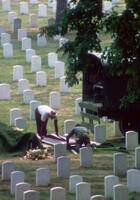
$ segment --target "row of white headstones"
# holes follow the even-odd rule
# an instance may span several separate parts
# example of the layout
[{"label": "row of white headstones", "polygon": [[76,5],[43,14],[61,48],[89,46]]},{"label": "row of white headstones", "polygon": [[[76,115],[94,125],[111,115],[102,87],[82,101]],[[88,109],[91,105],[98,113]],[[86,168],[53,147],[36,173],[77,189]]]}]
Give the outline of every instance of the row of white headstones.
[{"label": "row of white headstones", "polygon": [[[31,71],[32,73],[36,72],[36,85],[39,86],[46,86],[47,84],[47,77],[46,72],[40,71],[41,69],[41,57],[36,55],[35,54],[35,50],[31,48],[31,39],[27,37],[27,31],[23,29],[18,29],[17,32],[18,41],[22,41],[22,46],[21,50],[26,52],[26,61],[31,64]],[[29,82],[28,80],[23,78],[23,66],[19,65],[15,65],[17,66],[13,66],[13,81],[18,81],[18,91],[19,95],[23,95],[23,100],[25,104],[30,104],[31,101],[31,119],[34,119],[34,109],[35,111],[35,107],[42,103],[34,100],[34,95],[33,91],[29,89]],[[49,53],[48,56],[48,66],[52,68],[55,68],[55,79],[60,79],[60,91],[63,92],[70,92],[70,89],[65,82],[64,70],[65,70],[64,62],[58,61],[58,57],[56,53]],[[14,120],[10,118],[10,125],[14,125],[11,121],[14,121],[14,124],[15,125],[19,128],[26,128],[26,119],[22,117],[21,116],[21,110],[17,108],[13,108],[10,112],[10,116],[14,116],[18,118],[16,121],[15,117],[11,117],[14,118]],[[58,92],[54,92],[50,93],[50,106],[55,109],[60,109],[61,99],[60,93]],[[11,44],[10,43],[11,38],[10,34],[6,33],[5,34],[4,27],[1,26],[1,38],[1,44],[4,49],[5,45],[7,47],[5,51],[7,54],[7,50],[9,52]],[[11,95],[10,94],[10,85],[8,84],[2,83],[4,84],[0,84],[0,99],[3,100],[9,100]],[[46,37],[44,36],[40,37],[38,33],[37,36],[37,46],[40,47],[46,47],[47,43]],[[11,56],[4,56],[7,57],[13,57]],[[13,20],[8,20],[11,21]]]},{"label": "row of white headstones", "polygon": [[[104,1],[103,4],[103,11],[109,13],[107,12],[112,12],[113,3],[114,4],[118,4],[119,2],[119,0],[112,0],[112,2],[110,1]],[[28,2],[20,2],[20,13],[23,14],[28,14],[29,10],[29,7]],[[6,12],[11,10],[11,2],[8,0],[2,0],[2,9],[5,13]],[[40,4],[39,7],[39,15],[42,17],[47,16],[46,7],[46,5],[44,4]],[[54,0],[49,0],[48,3],[48,7],[49,7],[53,8],[53,12],[56,13],[56,8],[57,2]],[[38,0],[30,0],[29,4],[38,4]],[[74,6],[71,2],[70,5],[72,9]],[[19,0],[14,0],[17,1],[21,1]],[[70,1],[71,0],[67,1],[70,2]]]},{"label": "row of white headstones", "polygon": [[[41,3],[40,5],[38,1],[39,0],[30,0],[30,2],[29,3],[25,1],[20,2],[20,0],[16,0],[14,1],[17,2],[19,1],[19,8],[20,14],[22,14],[27,15],[29,12],[29,8],[30,4],[33,5],[34,5],[38,4],[38,16],[41,17],[47,17],[47,5],[50,8],[52,8],[54,15],[56,12],[56,1],[54,0],[55,1],[51,0],[53,1],[49,0],[48,3],[48,5]],[[2,0],[2,10],[3,12],[7,12],[11,11],[11,1],[9,0]]]},{"label": "row of white headstones", "polygon": [[[131,138],[131,150],[135,150],[135,169],[128,169],[127,157],[125,153],[120,152],[113,155],[113,175],[108,175],[104,177],[104,195],[95,195],[91,196],[91,190],[89,182],[83,182],[83,176],[79,175],[71,175],[71,163],[70,159],[67,155],[66,144],[54,144],[54,162],[56,162],[57,174],[58,177],[66,179],[69,179],[69,192],[76,194],[76,200],[105,200],[105,198],[113,198],[113,200],[129,200],[129,192],[135,192],[140,193],[140,147],[136,145],[132,144],[132,138],[138,139],[137,133],[130,131],[126,136],[127,143]],[[40,194],[38,191],[31,189],[31,184],[24,182],[24,177],[25,175],[23,171],[17,171],[15,162],[9,161],[4,161],[2,164],[2,180],[7,180],[11,181],[11,195],[15,195],[15,199],[18,200],[22,199],[25,200],[30,200],[34,199],[39,200],[40,198]],[[90,147],[81,147],[80,150],[80,167],[84,167],[86,171],[89,167],[90,168],[94,167],[94,158],[93,149]],[[51,182],[51,170],[48,168],[37,168],[36,171],[36,186],[48,186]],[[53,187],[50,191],[50,200],[66,200],[66,189],[62,187]],[[120,183],[119,176],[121,177],[123,176],[127,178],[127,184]]]}]

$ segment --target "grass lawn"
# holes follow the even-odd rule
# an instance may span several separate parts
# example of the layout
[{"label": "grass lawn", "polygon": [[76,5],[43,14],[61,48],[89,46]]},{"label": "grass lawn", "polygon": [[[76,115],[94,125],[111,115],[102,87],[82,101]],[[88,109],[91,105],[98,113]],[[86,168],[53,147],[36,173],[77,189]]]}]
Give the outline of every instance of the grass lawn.
[{"label": "grass lawn", "polygon": [[[22,116],[27,119],[27,127],[25,131],[36,133],[36,128],[35,121],[30,119],[30,109],[29,105],[24,105],[22,96],[18,95],[18,83],[13,81],[13,65],[22,65],[24,69],[24,78],[29,80],[29,86],[34,92],[35,100],[39,100],[43,104],[49,104],[49,95],[51,91],[60,91],[59,80],[54,80],[54,69],[48,68],[47,58],[48,52],[56,52],[59,45],[58,41],[55,41],[51,38],[47,38],[47,47],[42,48],[38,48],[36,42],[36,35],[40,30],[37,28],[29,28],[29,15],[19,15],[19,2],[11,1],[11,11],[15,11],[22,20],[22,28],[25,28],[28,32],[28,37],[32,38],[32,48],[36,50],[36,55],[40,55],[42,59],[42,68],[41,70],[47,73],[47,87],[36,87],[36,74],[31,72],[31,65],[26,62],[25,52],[21,51],[21,42],[17,41],[17,37],[14,36],[12,32],[12,26],[8,22],[8,13],[2,12],[2,8],[0,3],[0,25],[4,25],[7,32],[11,34],[11,43],[13,43],[14,49],[14,57],[7,59],[3,58],[3,50],[1,46],[0,51],[0,83],[8,83],[11,87],[11,99],[7,101],[0,101],[0,122],[9,126],[10,122],[10,109],[15,108],[20,108],[22,111]],[[104,176],[111,174],[113,174],[113,153],[123,150],[119,147],[124,147],[124,138],[122,137],[118,138],[113,136],[113,123],[106,123],[101,120],[101,123],[106,125],[107,139],[108,143],[113,145],[95,149],[93,151],[93,155],[94,159],[93,164],[93,168],[88,169],[80,167],[80,159],[79,154],[75,155],[68,151],[67,154],[71,160],[71,175],[77,174],[83,176],[84,181],[91,183],[91,194],[104,194]],[[31,184],[32,188],[40,192],[40,200],[44,200],[49,199],[50,192],[50,188],[57,186],[63,186],[66,190],[66,198],[69,200],[75,200],[75,195],[69,193],[68,190],[69,187],[67,179],[61,179],[56,176],[56,164],[53,157],[42,160],[34,161],[25,159],[17,153],[13,154],[4,153],[0,152],[0,165],[3,161],[10,160],[16,162],[16,170],[24,171],[25,175],[25,181]],[[79,85],[76,85],[71,88],[71,93],[61,93],[61,107],[58,111],[59,125],[59,133],[63,135],[64,131],[64,121],[67,119],[74,119],[77,123],[81,122],[81,116],[75,116],[75,99],[81,97],[82,89],[82,84],[80,81]],[[35,184],[35,175],[36,169],[41,167],[46,167],[50,168],[51,174],[51,184],[46,187],[37,187]],[[5,200],[14,200],[14,197],[10,195],[10,181],[2,181],[0,178],[0,199]],[[39,27],[43,26],[47,23],[47,19],[54,16],[51,8],[47,8],[48,18],[39,18]],[[127,153],[128,163],[128,169],[134,168],[134,152]],[[101,33],[102,46],[108,45],[111,41],[109,36],[104,35],[104,33]],[[37,9],[38,5],[29,5],[30,14],[37,14]],[[64,61],[67,66],[66,57],[60,51],[58,57],[60,61]],[[116,8],[120,13],[124,7],[124,1],[120,1],[120,4]],[[140,196],[137,194],[130,194],[130,199],[140,200]],[[49,133],[54,132],[52,120],[49,120]],[[120,177],[120,183],[126,183],[126,177]],[[70,33],[66,36],[70,39],[74,37],[74,33]],[[47,0],[40,0],[40,3],[44,3],[47,4]],[[89,137],[93,138],[92,132]]]}]

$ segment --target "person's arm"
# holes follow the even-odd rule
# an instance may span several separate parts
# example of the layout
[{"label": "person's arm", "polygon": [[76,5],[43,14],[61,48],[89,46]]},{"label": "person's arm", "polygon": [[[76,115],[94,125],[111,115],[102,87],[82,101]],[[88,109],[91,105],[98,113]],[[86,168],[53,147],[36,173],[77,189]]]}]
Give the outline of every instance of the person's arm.
[{"label": "person's arm", "polygon": [[46,136],[46,121],[41,121],[41,137]]},{"label": "person's arm", "polygon": [[58,135],[58,121],[56,117],[54,120],[54,126],[56,135]]},{"label": "person's arm", "polygon": [[66,138],[67,149],[68,148],[72,147],[71,146],[69,142],[70,137],[72,137],[74,133],[72,132],[70,132]]}]

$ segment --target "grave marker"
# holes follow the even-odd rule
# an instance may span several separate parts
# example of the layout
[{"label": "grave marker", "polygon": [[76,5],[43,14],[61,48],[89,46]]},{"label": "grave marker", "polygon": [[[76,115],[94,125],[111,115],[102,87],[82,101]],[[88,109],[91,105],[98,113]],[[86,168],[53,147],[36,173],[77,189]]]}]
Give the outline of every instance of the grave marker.
[{"label": "grave marker", "polygon": [[15,188],[17,183],[24,182],[24,172],[20,171],[15,171],[11,172],[11,194],[14,195],[15,195]]},{"label": "grave marker", "polygon": [[32,56],[34,56],[36,54],[34,49],[26,49],[26,62],[31,63]]},{"label": "grave marker", "polygon": [[32,73],[41,71],[41,56],[34,55],[33,57],[32,55],[31,62],[31,71]]},{"label": "grave marker", "polygon": [[91,191],[90,186],[90,184],[86,182],[83,182],[76,184],[76,200],[90,200]]},{"label": "grave marker", "polygon": [[18,117],[16,118],[15,119],[15,126],[20,129],[26,129],[26,119],[22,117]]},{"label": "grave marker", "polygon": [[19,65],[15,65],[14,67],[13,65],[13,81],[18,81],[23,78],[23,66]]},{"label": "grave marker", "polygon": [[33,100],[31,101],[30,102],[30,120],[35,120],[35,110],[40,104],[41,106],[41,102],[39,101]]},{"label": "grave marker", "polygon": [[2,162],[2,180],[11,180],[11,172],[15,171],[15,163],[11,161],[6,161]]},{"label": "grave marker", "polygon": [[23,91],[23,100],[25,104],[30,104],[30,101],[34,100],[34,94],[33,90],[29,89],[27,89]]},{"label": "grave marker", "polygon": [[4,58],[12,58],[13,56],[13,44],[8,43],[4,43],[3,46],[3,54]]},{"label": "grave marker", "polygon": [[69,158],[65,156],[60,156],[62,157],[58,157],[57,160],[57,176],[63,178],[67,178],[65,179],[69,178],[70,174],[70,159]]},{"label": "grave marker", "polygon": [[20,182],[22,183],[17,183],[15,187],[15,200],[23,200],[23,193],[26,191],[30,190],[31,186],[30,184],[25,182]]},{"label": "grave marker", "polygon": [[0,84],[0,100],[9,100],[11,95],[10,92],[10,85],[5,83],[1,83],[3,84]]},{"label": "grave marker", "polygon": [[79,175],[73,175],[69,177],[69,192],[74,193],[76,193],[76,184],[81,183],[79,182],[83,182],[83,177]]},{"label": "grave marker", "polygon": [[93,152],[91,147],[84,147],[80,148],[80,166],[85,167],[89,168],[87,167],[93,167]]},{"label": "grave marker", "polygon": [[29,89],[29,81],[26,79],[20,79],[18,82],[18,91],[19,95],[23,95],[23,91],[27,89]]},{"label": "grave marker", "polygon": [[65,194],[65,189],[62,187],[54,187],[50,189],[50,200],[65,200],[66,199]]},{"label": "grave marker", "polygon": [[36,171],[36,186],[46,186],[50,184],[50,170],[47,168],[38,168]]},{"label": "grave marker", "polygon": [[17,108],[13,108],[11,109],[10,110],[10,126],[15,126],[15,119],[22,116],[22,112],[21,109]]},{"label": "grave marker", "polygon": [[59,92],[57,92],[53,91],[55,92],[50,92],[50,106],[52,109],[56,109],[56,110],[60,109],[61,103],[61,97]]}]

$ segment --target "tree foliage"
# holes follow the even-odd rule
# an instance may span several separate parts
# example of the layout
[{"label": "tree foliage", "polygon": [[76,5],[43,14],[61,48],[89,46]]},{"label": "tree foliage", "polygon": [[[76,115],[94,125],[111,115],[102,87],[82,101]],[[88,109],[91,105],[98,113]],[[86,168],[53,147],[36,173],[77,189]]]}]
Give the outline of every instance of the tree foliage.
[{"label": "tree foliage", "polygon": [[102,59],[107,61],[109,63],[111,75],[116,75],[120,76],[124,74],[128,77],[127,88],[127,95],[121,99],[121,106],[127,106],[128,104],[132,104],[140,98],[140,35],[140,7],[139,0],[125,0],[126,7],[121,14],[114,12],[107,16],[103,16],[102,11],[102,0],[79,0],[78,2],[75,0],[70,1],[76,6],[72,8],[68,5],[64,11],[60,22],[52,26],[41,27],[41,34],[47,33],[49,36],[53,36],[59,34],[63,36],[67,34],[68,32],[75,31],[76,35],[74,40],[68,42],[61,48],[68,57],[68,63],[66,71],[66,80],[70,86],[79,83],[78,71],[85,72],[90,66],[90,62],[86,58],[86,53],[94,51],[101,52],[101,48],[99,36],[99,33],[105,25],[107,32],[111,34],[112,38],[112,42],[110,46],[105,48]]},{"label": "tree foliage", "polygon": [[111,33],[113,40],[110,46],[105,49],[104,53],[104,57],[107,61],[111,67],[110,66],[110,70],[112,74],[113,75],[117,74],[119,76],[123,74],[124,74],[129,77],[128,78],[127,87],[127,96],[124,96],[121,100],[121,106],[128,106],[129,104],[133,104],[140,96],[140,5],[138,1],[139,0],[126,0],[126,8],[122,13],[121,15],[118,14],[114,12],[104,20],[104,23],[107,29],[107,32]]},{"label": "tree foliage", "polygon": [[41,28],[41,32],[42,34],[46,33],[50,36],[53,36],[59,34],[62,36],[66,35],[68,32],[72,32],[75,31],[76,33],[75,39],[72,41],[69,40],[66,44],[64,44],[62,48],[61,48],[68,57],[68,64],[66,70],[66,81],[68,82],[69,86],[71,86],[78,83],[79,81],[78,73],[79,71],[84,72],[88,68],[90,64],[88,60],[86,59],[86,55],[89,51],[93,51],[94,50],[100,52],[101,50],[99,35],[99,31],[100,31],[102,25],[101,20],[102,13],[101,12],[101,0],[81,0],[77,2],[75,1],[77,0],[71,0],[71,4],[72,2],[74,6],[75,7],[71,8],[69,3],[67,7],[64,11],[62,16],[61,17],[61,21],[55,24],[55,25],[43,27]]}]

